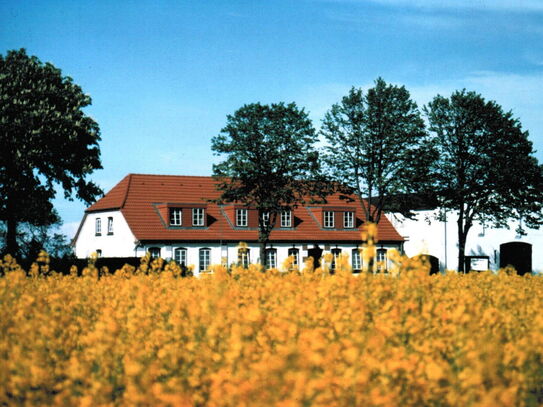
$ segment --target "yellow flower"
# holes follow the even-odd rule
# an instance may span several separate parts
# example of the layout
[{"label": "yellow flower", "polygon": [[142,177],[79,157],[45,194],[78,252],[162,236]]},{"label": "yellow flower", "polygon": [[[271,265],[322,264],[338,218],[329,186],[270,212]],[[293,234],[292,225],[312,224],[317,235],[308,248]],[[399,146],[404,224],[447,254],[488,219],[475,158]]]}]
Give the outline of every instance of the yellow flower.
[{"label": "yellow flower", "polygon": [[[283,405],[471,405],[506,406],[538,403],[534,395],[540,394],[541,351],[543,344],[543,279],[504,273],[444,274],[430,277],[422,259],[408,259],[389,249],[389,262],[398,268],[397,278],[366,272],[352,278],[347,255],[336,256],[336,275],[313,273],[313,259],[305,259],[303,273],[262,273],[259,265],[229,271],[224,265],[213,265],[205,278],[180,278],[175,264],[155,262],[146,256],[138,267],[124,267],[101,277],[92,263],[83,270],[83,277],[58,275],[30,279],[13,258],[5,256],[0,262],[0,308],[0,351],[0,364],[0,404],[54,405],[260,406]],[[373,259],[375,245],[365,244],[364,260]],[[39,263],[30,268],[39,273]]]}]

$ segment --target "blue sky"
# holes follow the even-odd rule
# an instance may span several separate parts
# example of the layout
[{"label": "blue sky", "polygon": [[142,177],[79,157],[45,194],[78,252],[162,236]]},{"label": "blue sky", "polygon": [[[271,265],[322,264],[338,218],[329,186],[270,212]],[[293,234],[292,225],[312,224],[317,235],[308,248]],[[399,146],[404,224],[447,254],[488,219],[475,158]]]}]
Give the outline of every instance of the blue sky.
[{"label": "blue sky", "polygon": [[[325,112],[354,86],[368,88],[379,75],[389,82],[406,86],[420,107],[437,94],[448,95],[457,89],[473,90],[511,110],[530,133],[539,160],[543,163],[543,0],[300,0],[278,1],[86,1],[27,1],[0,0],[0,53],[23,47],[31,54],[52,63],[74,79],[93,100],[93,105],[86,110],[100,125],[103,170],[96,171],[92,177],[106,192],[129,172],[171,174],[210,175],[212,163],[217,161],[210,150],[210,141],[225,124],[226,116],[248,102],[295,102],[306,109],[317,128]],[[82,216],[85,205],[58,198],[55,203],[65,223],[63,229],[71,237]]]}]

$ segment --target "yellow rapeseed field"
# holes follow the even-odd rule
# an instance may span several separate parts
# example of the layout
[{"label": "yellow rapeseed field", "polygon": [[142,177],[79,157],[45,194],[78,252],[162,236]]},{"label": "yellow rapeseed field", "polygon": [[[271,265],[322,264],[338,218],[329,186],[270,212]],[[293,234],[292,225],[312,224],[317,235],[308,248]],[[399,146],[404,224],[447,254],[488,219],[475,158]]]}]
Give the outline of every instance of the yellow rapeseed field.
[{"label": "yellow rapeseed field", "polygon": [[136,270],[128,266],[110,275],[102,275],[91,265],[81,276],[50,273],[45,259],[32,267],[29,278],[9,256],[0,263],[0,359],[0,405],[119,406],[414,406],[534,406],[543,403],[543,278],[531,276],[520,277],[509,272],[435,275],[430,277],[425,265],[403,262],[393,275],[363,273],[353,277],[346,262],[338,261],[338,272],[333,275],[306,265],[304,272],[257,271],[256,267],[228,271],[222,266],[214,266],[214,273],[198,278],[179,278],[176,266],[159,261]]}]

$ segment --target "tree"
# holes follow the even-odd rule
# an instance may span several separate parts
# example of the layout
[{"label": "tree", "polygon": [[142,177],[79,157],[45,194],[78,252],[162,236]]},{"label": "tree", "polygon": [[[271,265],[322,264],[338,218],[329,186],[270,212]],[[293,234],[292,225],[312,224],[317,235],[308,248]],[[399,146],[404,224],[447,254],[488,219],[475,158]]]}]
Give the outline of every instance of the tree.
[{"label": "tree", "polygon": [[[58,228],[61,226],[60,219],[52,224],[42,225],[36,225],[24,222],[19,223],[17,231],[17,242],[19,249],[19,255],[22,259],[31,260],[35,260],[41,250],[45,250],[52,258],[65,258],[74,256],[73,251],[67,236],[59,232]],[[0,246],[3,246],[6,231],[5,222],[0,222]]]},{"label": "tree", "polygon": [[281,211],[288,210],[305,201],[308,196],[315,196],[322,190],[318,175],[319,166],[318,153],[312,148],[318,137],[307,114],[293,103],[286,105],[282,103],[267,105],[253,103],[242,107],[233,114],[227,116],[227,124],[212,141],[212,148],[216,155],[226,155],[225,161],[213,166],[213,174],[219,181],[218,187],[221,192],[220,202],[239,202],[258,211],[258,241],[260,245],[260,263],[264,263],[266,247],[271,232]]},{"label": "tree", "polygon": [[518,119],[514,118],[512,112],[505,112],[495,101],[487,101],[479,94],[463,90],[454,92],[449,99],[438,95],[424,109],[439,152],[439,160],[436,166],[436,192],[441,207],[458,212],[458,271],[464,271],[465,249],[468,233],[476,220],[497,227],[508,227],[508,220],[521,218],[527,227],[536,227],[543,223],[543,169],[533,155],[532,144],[528,139],[529,133],[523,130]]},{"label": "tree", "polygon": [[86,178],[93,170],[101,168],[98,142],[100,138],[98,124],[83,112],[83,108],[91,104],[91,98],[69,77],[63,76],[60,70],[49,63],[42,63],[36,56],[28,56],[23,48],[17,51],[8,51],[5,57],[0,54],[0,142],[2,146],[0,153],[0,220],[6,221],[6,252],[16,255],[18,251],[17,238],[17,226],[23,222],[38,226],[50,225],[56,221],[51,202],[55,195],[55,186],[62,186],[66,198],[73,199],[73,195],[87,203],[91,203],[102,192],[97,186]]},{"label": "tree", "polygon": [[341,103],[334,104],[324,117],[321,131],[328,143],[324,158],[331,177],[358,195],[368,221],[378,223],[383,211],[393,198],[397,202],[400,197],[419,192],[426,191],[430,184],[429,171],[430,165],[435,156],[434,151],[428,142],[428,138],[422,118],[415,102],[410,99],[409,92],[403,87],[388,85],[383,79],[377,78],[374,88],[369,89],[365,95],[361,89],[352,88],[347,96],[343,97]]}]

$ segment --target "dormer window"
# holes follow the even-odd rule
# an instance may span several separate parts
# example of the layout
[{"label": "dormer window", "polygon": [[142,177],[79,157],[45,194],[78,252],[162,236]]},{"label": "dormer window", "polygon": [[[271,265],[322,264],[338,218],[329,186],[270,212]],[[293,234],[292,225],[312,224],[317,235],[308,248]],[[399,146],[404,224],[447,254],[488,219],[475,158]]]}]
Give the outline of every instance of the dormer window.
[{"label": "dormer window", "polygon": [[192,211],[192,222],[193,226],[204,226],[204,208],[193,208]]},{"label": "dormer window", "polygon": [[348,212],[344,212],[343,220],[344,226],[344,228],[354,228],[354,212],[350,212],[346,211]]},{"label": "dormer window", "polygon": [[281,227],[284,228],[288,228],[292,227],[292,214],[290,210],[286,211],[281,212]]},{"label": "dormer window", "polygon": [[170,225],[173,226],[181,226],[182,224],[182,209],[178,208],[171,208],[170,211]]},{"label": "dormer window", "polygon": [[241,227],[247,227],[248,225],[248,213],[247,209],[237,209],[236,212],[236,226]]},{"label": "dormer window", "polygon": [[324,211],[323,214],[323,224],[324,228],[334,228],[334,212],[332,211]]},{"label": "dormer window", "polygon": [[269,220],[270,216],[269,212],[263,212],[262,215],[261,219],[262,221],[262,225],[265,227],[267,227],[269,223]]}]

